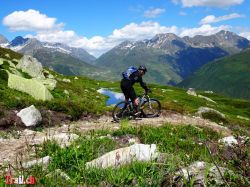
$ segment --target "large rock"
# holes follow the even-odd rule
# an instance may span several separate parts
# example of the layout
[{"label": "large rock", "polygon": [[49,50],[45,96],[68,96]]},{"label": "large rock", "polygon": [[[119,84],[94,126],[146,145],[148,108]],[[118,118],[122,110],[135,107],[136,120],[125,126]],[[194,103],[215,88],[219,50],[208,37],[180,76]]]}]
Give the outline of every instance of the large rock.
[{"label": "large rock", "polygon": [[19,116],[24,124],[29,127],[30,126],[35,126],[41,122],[42,121],[42,117],[40,112],[33,106],[35,105],[31,105],[30,107],[23,109],[18,113],[17,112],[17,116]]},{"label": "large rock", "polygon": [[40,78],[44,79],[45,78],[43,74],[43,68],[41,63],[36,59],[30,56],[26,55],[24,55],[20,60],[16,67],[19,69],[20,69],[24,72],[28,73],[31,77],[36,78]]},{"label": "large rock", "polygon": [[11,73],[8,73],[9,76],[8,81],[8,87],[15,89],[19,91],[24,92],[34,97],[35,99],[40,100],[49,100],[53,99],[53,97],[45,85],[44,85],[40,82],[36,80],[31,79],[27,79]]},{"label": "large rock", "polygon": [[128,164],[135,160],[142,161],[150,161],[156,158],[157,158],[158,154],[159,154],[156,149],[156,145],[154,144],[149,145],[147,144],[135,144],[128,147],[118,149],[105,154],[102,156],[90,162],[87,162],[86,165],[87,168],[93,167],[102,168],[113,167],[117,167],[123,165]]}]

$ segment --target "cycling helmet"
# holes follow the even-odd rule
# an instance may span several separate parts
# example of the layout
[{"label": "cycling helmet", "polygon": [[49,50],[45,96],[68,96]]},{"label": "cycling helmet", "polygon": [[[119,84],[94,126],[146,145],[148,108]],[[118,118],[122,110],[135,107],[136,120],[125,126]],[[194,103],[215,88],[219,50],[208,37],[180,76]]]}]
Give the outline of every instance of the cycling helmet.
[{"label": "cycling helmet", "polygon": [[144,72],[145,74],[147,71],[147,67],[146,69],[145,65],[140,65],[138,69],[139,70],[145,71]]}]

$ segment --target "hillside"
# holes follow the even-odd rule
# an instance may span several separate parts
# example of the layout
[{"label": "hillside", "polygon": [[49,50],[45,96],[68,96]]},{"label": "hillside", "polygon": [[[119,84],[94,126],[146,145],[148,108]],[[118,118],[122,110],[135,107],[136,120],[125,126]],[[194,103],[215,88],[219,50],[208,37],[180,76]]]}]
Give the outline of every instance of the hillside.
[{"label": "hillside", "polygon": [[[197,96],[187,94],[186,90],[175,87],[151,84],[149,85],[152,90],[150,97],[158,99],[162,105],[162,115],[156,118],[143,118],[135,120],[124,120],[119,123],[114,123],[110,114],[113,106],[106,106],[107,96],[98,93],[99,88],[106,88],[115,92],[120,92],[119,82],[110,82],[100,81],[78,76],[64,76],[45,68],[41,71],[45,76],[57,81],[56,88],[49,90],[54,99],[44,101],[36,99],[30,95],[8,87],[8,71],[29,80],[33,78],[17,67],[24,56],[8,49],[0,48],[0,185],[4,186],[4,175],[11,164],[11,174],[18,176],[22,174],[26,177],[30,175],[34,176],[38,186],[159,186],[167,186],[176,185],[191,186],[195,183],[201,183],[208,186],[213,185],[249,186],[248,182],[250,157],[249,152],[250,116],[250,102],[242,99],[234,99],[212,93],[197,92]],[[41,113],[43,119],[41,123],[34,127],[26,127],[16,114],[22,109],[34,105]],[[115,160],[115,164],[107,168],[96,167],[92,168],[86,165],[92,161],[107,154],[111,155],[110,150],[116,155],[101,163],[108,164],[111,160]],[[234,147],[226,146],[222,138],[227,138],[232,136],[238,145]],[[145,159],[147,152],[143,148],[150,148],[151,154],[157,156],[150,159]],[[201,107],[206,107],[214,110],[198,114]],[[182,173],[194,171],[192,180]],[[136,84],[136,90],[139,95],[144,91]],[[216,168],[219,167],[225,179],[222,179]],[[143,159],[137,158],[144,155]],[[183,169],[181,174],[179,168]]]},{"label": "hillside", "polygon": [[190,87],[195,88],[201,90],[211,90],[228,96],[241,98],[250,99],[250,60],[249,62],[250,56],[250,48],[240,53],[211,62],[205,65],[192,76],[179,84],[180,87],[184,87],[186,88]]}]

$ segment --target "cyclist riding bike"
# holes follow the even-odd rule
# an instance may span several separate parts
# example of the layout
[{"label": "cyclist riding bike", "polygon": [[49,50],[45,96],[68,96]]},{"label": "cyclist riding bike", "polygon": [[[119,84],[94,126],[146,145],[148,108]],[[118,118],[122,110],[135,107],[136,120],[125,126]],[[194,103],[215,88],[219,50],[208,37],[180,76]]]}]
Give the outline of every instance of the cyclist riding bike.
[{"label": "cyclist riding bike", "polygon": [[145,83],[142,78],[145,74],[147,71],[147,67],[146,69],[145,65],[141,65],[137,68],[136,68],[132,66],[128,68],[128,70],[122,73],[123,78],[120,85],[121,87],[121,89],[125,97],[126,102],[127,101],[130,99],[133,103],[135,116],[138,111],[139,111],[138,107],[139,103],[139,99],[136,96],[135,90],[134,90],[133,86],[136,82],[140,83],[141,87],[144,89],[146,93],[150,92],[150,90]]}]

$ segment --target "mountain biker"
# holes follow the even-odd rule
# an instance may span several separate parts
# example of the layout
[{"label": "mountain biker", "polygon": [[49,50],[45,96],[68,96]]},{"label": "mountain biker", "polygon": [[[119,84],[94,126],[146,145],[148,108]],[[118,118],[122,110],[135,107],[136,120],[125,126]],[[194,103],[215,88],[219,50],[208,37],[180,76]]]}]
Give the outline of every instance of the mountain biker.
[{"label": "mountain biker", "polygon": [[134,68],[134,71],[128,74],[129,73],[124,72],[122,73],[123,77],[120,85],[122,91],[125,97],[125,100],[128,101],[129,99],[133,102],[134,110],[135,115],[138,111],[139,100],[136,96],[135,90],[134,90],[133,86],[136,82],[140,83],[141,87],[144,88],[144,89],[146,93],[150,92],[150,90],[147,86],[145,82],[144,83],[142,77],[147,71],[147,67],[146,69],[145,65],[141,65],[137,68],[131,67]]}]

